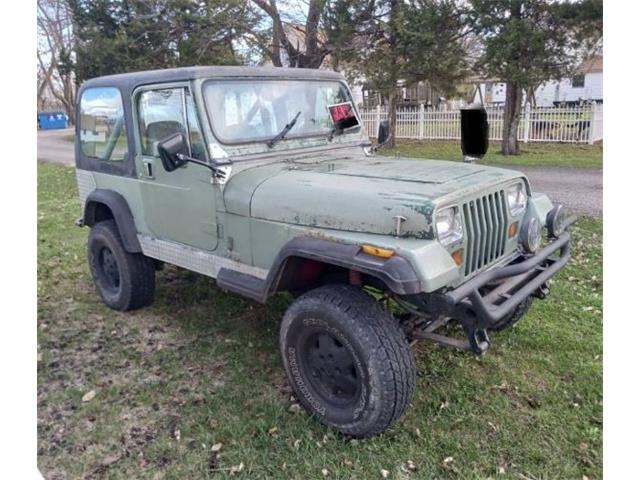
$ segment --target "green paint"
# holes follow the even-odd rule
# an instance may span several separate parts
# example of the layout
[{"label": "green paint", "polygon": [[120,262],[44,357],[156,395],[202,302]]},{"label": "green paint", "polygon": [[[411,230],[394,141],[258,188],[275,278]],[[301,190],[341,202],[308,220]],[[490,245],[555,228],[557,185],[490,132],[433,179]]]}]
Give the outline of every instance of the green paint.
[{"label": "green paint", "polygon": [[[426,292],[460,284],[465,280],[463,270],[456,266],[450,255],[455,248],[468,248],[468,235],[458,244],[445,248],[435,239],[433,213],[439,208],[458,206],[524,178],[520,172],[487,166],[438,160],[368,156],[360,145],[367,141],[362,131],[336,136],[332,142],[323,137],[285,139],[271,150],[262,142],[231,146],[218,143],[209,124],[201,93],[203,79],[173,83],[169,86],[188,88],[192,92],[202,133],[212,156],[225,156],[233,162],[233,172],[227,184],[212,184],[210,170],[191,163],[170,173],[165,171],[157,157],[143,156],[141,152],[142,136],[136,127],[133,133],[137,150],[134,155],[137,171],[142,173],[144,164],[151,164],[152,177],[141,175],[134,179],[94,173],[97,187],[115,190],[123,195],[130,205],[139,232],[153,237],[178,243],[268,270],[287,241],[299,235],[315,235],[355,244],[369,243],[394,249],[412,263]],[[524,216],[536,215],[542,220],[552,205],[545,196],[535,196]],[[498,217],[483,219],[476,227],[485,237],[490,225],[498,222]],[[517,239],[505,240],[505,256],[517,248]],[[396,216],[405,217],[400,234],[396,236]],[[168,84],[148,84],[143,89],[166,88]],[[130,101],[134,113],[136,108],[137,89]],[[517,218],[505,218],[502,222],[523,221],[523,215]],[[133,125],[140,125],[135,117]]]}]

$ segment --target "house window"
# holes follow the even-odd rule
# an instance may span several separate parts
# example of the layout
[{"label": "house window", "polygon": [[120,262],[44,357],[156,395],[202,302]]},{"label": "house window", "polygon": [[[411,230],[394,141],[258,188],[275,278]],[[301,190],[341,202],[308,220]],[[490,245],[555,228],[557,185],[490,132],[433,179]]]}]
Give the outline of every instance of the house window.
[{"label": "house window", "polygon": [[581,75],[577,75],[572,78],[572,88],[584,88],[585,82],[585,75],[583,74],[579,74]]}]

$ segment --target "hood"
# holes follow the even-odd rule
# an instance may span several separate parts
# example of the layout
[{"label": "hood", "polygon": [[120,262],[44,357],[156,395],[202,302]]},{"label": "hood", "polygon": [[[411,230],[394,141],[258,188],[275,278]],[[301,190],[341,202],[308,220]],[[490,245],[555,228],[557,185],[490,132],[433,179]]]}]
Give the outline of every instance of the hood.
[{"label": "hood", "polygon": [[[393,217],[400,216],[406,218],[402,225],[402,236],[421,238],[433,238],[431,215],[436,207],[523,175],[519,172],[487,166],[435,160],[400,158],[368,157],[356,157],[316,161],[292,161],[249,169],[234,175],[225,189],[226,210],[243,209],[232,213],[249,214],[254,218],[318,228],[395,235],[397,220]],[[244,206],[238,204],[242,197],[251,204]]]}]

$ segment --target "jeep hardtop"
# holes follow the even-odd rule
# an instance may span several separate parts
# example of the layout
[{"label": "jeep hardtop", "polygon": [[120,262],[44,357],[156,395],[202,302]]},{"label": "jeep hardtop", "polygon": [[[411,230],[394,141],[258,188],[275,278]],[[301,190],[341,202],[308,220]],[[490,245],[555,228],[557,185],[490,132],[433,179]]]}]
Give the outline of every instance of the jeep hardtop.
[{"label": "jeep hardtop", "polygon": [[[481,354],[489,348],[489,332],[510,327],[525,314],[534,297],[542,298],[548,294],[548,280],[569,261],[569,225],[576,220],[542,194],[533,193],[526,177],[520,172],[470,163],[378,156],[376,151],[388,136],[388,123],[380,122],[377,145],[371,143],[343,76],[323,70],[234,67],[192,67],[106,76],[86,81],[78,92],[75,149],[77,180],[83,213],[78,223],[91,228],[88,241],[88,262],[97,291],[108,307],[123,311],[149,306],[153,302],[156,270],[167,263],[212,277],[220,288],[264,303],[278,292],[288,292],[293,299],[280,325],[280,350],[289,382],[301,404],[325,423],[352,437],[377,435],[398,420],[408,406],[414,390],[416,373],[411,345],[420,339]],[[462,151],[468,157],[480,157],[487,149],[487,124],[484,109],[473,107],[461,111]]]}]

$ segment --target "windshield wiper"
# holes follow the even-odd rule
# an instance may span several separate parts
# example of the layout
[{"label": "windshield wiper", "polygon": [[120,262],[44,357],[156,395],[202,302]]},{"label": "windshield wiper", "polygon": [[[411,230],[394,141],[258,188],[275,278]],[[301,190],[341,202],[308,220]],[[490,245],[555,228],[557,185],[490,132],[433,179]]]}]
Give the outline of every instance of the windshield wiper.
[{"label": "windshield wiper", "polygon": [[289,123],[273,138],[267,142],[267,147],[271,148],[278,142],[283,139],[286,135],[296,124],[297,120],[301,113],[300,110]]}]

